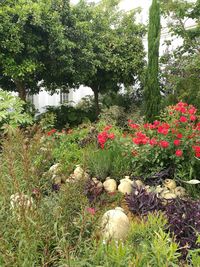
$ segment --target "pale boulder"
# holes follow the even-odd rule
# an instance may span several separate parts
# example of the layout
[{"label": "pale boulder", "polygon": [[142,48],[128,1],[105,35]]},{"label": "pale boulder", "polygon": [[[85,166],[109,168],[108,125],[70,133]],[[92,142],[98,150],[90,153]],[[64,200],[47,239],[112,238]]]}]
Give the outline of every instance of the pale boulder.
[{"label": "pale boulder", "polygon": [[180,186],[176,187],[174,190],[174,194],[176,194],[176,196],[182,198],[180,197],[185,197],[187,193],[186,192],[185,188],[184,188]]},{"label": "pale boulder", "polygon": [[76,165],[76,167],[73,174],[72,174],[74,179],[76,180],[89,179],[89,176],[83,169],[80,165]]},{"label": "pale boulder", "polygon": [[123,194],[130,194],[132,191],[132,187],[133,183],[132,179],[131,181],[127,175],[125,178],[120,180],[120,183],[118,187],[118,191],[122,193]]},{"label": "pale boulder", "polygon": [[103,188],[103,183],[96,178],[94,178],[96,177],[92,178],[92,180],[95,184],[97,187],[98,188]]},{"label": "pale boulder", "polygon": [[167,189],[172,190],[176,188],[176,182],[174,180],[170,179],[166,179],[166,181],[165,179],[163,184],[165,188],[166,186]]},{"label": "pale boulder", "polygon": [[111,193],[116,192],[117,186],[117,184],[115,180],[110,178],[111,177],[107,177],[105,182],[103,184],[105,191]]},{"label": "pale boulder", "polygon": [[128,234],[130,227],[130,223],[128,218],[123,209],[119,207],[116,207],[115,209],[107,211],[103,216],[102,219],[101,228],[103,240],[107,241],[112,239],[117,240],[122,240],[126,238]]}]

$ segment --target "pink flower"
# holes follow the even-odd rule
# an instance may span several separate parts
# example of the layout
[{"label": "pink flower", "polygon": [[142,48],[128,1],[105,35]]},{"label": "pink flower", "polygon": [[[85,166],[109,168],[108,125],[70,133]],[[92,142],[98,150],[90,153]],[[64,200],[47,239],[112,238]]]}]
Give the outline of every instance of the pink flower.
[{"label": "pink flower", "polygon": [[183,151],[181,150],[176,150],[175,154],[177,157],[181,157],[183,155]]},{"label": "pink flower", "polygon": [[96,211],[95,212],[95,208],[92,208],[88,207],[87,206],[86,211],[92,215],[95,215]]}]

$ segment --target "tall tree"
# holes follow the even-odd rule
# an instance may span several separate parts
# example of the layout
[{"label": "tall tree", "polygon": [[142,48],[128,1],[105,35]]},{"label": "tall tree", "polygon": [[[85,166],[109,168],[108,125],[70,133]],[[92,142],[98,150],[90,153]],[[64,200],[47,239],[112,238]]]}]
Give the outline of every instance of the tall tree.
[{"label": "tall tree", "polygon": [[[66,33],[67,29],[63,24],[63,18],[65,17],[65,26],[69,14],[69,0],[10,0],[6,0],[0,3],[0,87],[6,90],[10,90],[18,92],[20,97],[25,101],[27,93],[38,93],[41,87],[46,83],[56,85],[61,83],[67,85],[70,80],[71,82],[72,64],[71,47],[73,46]],[[65,15],[61,12],[63,4],[65,7]]]},{"label": "tall tree", "polygon": [[145,98],[145,115],[147,120],[151,121],[155,119],[155,118],[159,113],[161,98],[159,82],[159,57],[160,35],[161,30],[160,15],[160,5],[159,0],[153,0],[150,8],[149,15],[148,39],[148,63],[146,75],[145,88],[144,96]]},{"label": "tall tree", "polygon": [[104,94],[110,90],[117,91],[121,88],[122,84],[129,85],[133,85],[138,82],[143,71],[144,61],[144,50],[142,40],[145,31],[143,26],[135,22],[135,12],[126,13],[118,10],[119,0],[103,0],[97,4],[93,3],[88,4],[87,2],[82,0],[73,8],[73,12],[76,24],[76,33],[75,35],[78,40],[74,55],[75,57],[74,61],[76,66],[77,78],[80,82],[82,84],[89,87],[93,90],[96,107],[96,113],[99,114],[99,94]]}]

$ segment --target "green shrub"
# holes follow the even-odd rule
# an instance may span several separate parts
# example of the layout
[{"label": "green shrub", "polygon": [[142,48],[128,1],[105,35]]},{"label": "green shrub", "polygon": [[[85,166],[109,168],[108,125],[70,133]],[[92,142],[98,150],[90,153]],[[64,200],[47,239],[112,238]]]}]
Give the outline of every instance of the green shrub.
[{"label": "green shrub", "polygon": [[[90,111],[92,110],[86,110],[86,111],[72,106],[66,105],[65,106],[64,104],[57,107],[52,106],[48,106],[46,110],[47,110],[46,113],[54,114],[55,118],[54,126],[55,128],[60,130],[64,128],[74,127],[77,126],[85,121],[94,121],[96,118],[93,112]],[[38,119],[40,120],[40,117],[42,118],[44,116],[43,113]]]}]

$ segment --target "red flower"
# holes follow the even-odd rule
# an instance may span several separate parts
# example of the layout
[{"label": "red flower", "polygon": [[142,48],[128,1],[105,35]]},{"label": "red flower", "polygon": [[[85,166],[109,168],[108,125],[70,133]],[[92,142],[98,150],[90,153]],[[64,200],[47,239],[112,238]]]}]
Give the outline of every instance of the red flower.
[{"label": "red flower", "polygon": [[56,129],[53,129],[48,132],[47,133],[48,136],[50,136],[56,132]]},{"label": "red flower", "polygon": [[169,142],[168,142],[164,140],[162,141],[160,141],[160,146],[163,148],[167,148],[169,146]]},{"label": "red flower", "polygon": [[149,144],[152,146],[158,145],[156,144],[158,143],[157,140],[155,138],[153,138],[149,140]]},{"label": "red flower", "polygon": [[108,133],[108,138],[113,140],[115,138],[115,134],[114,133],[110,133],[109,135]]},{"label": "red flower", "polygon": [[149,139],[146,135],[141,132],[137,132],[136,135],[137,136],[132,139],[133,141],[136,145],[140,145],[143,144],[144,145],[148,143]]},{"label": "red flower", "polygon": [[113,127],[111,125],[107,125],[104,129],[104,131],[108,131]]},{"label": "red flower", "polygon": [[179,120],[179,121],[183,123],[187,122],[187,118],[185,116],[181,116]]},{"label": "red flower", "polygon": [[183,155],[183,151],[181,150],[176,150],[175,154],[177,157],[181,157]]},{"label": "red flower", "polygon": [[200,146],[193,146],[193,148],[195,152],[195,156],[199,158],[200,158]]},{"label": "red flower", "polygon": [[179,133],[175,136],[180,139],[184,136],[180,133]]},{"label": "red flower", "polygon": [[157,132],[164,135],[167,135],[169,131],[167,128],[163,128],[162,126],[159,126]]},{"label": "red flower", "polygon": [[188,111],[189,114],[192,115],[196,113],[197,109],[193,106],[191,106],[191,107]]},{"label": "red flower", "polygon": [[129,126],[133,129],[138,129],[139,127],[139,125],[134,123],[130,123]]},{"label": "red flower", "polygon": [[174,144],[175,146],[179,146],[181,142],[179,141],[181,140],[176,140],[178,139],[174,140]]},{"label": "red flower", "polygon": [[195,115],[191,115],[190,118],[191,121],[195,121],[196,120],[196,116]]},{"label": "red flower", "polygon": [[156,126],[158,126],[160,123],[160,121],[156,120],[152,123]]}]

